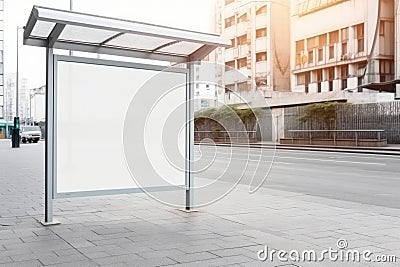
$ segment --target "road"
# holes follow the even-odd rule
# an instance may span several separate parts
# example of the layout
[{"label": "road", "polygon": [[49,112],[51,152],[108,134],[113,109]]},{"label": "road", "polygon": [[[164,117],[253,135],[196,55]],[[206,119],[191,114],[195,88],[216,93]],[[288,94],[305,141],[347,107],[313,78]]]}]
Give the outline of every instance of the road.
[{"label": "road", "polygon": [[[249,184],[251,179],[249,172],[255,171],[259,162],[257,173],[267,173],[270,165],[270,172],[262,186],[268,188],[300,193],[327,198],[394,208],[400,208],[400,177],[399,173],[400,157],[396,156],[346,153],[342,152],[324,152],[289,150],[273,150],[269,148],[255,148],[251,149],[245,148],[213,147],[203,145],[195,147],[195,154],[196,158],[195,169],[202,170],[198,175],[202,178],[212,179],[224,172],[239,173],[243,172],[243,166],[248,166],[249,171],[244,173],[244,178],[240,183]],[[237,181],[237,176],[227,175],[220,179],[233,182]]]}]

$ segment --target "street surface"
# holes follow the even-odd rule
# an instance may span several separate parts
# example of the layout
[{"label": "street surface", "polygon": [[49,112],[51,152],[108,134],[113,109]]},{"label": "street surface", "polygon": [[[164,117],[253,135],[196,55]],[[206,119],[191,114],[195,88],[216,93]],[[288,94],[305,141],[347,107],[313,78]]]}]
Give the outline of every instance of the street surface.
[{"label": "street surface", "polygon": [[[268,188],[300,193],[334,199],[395,208],[400,208],[400,176],[399,172],[400,160],[398,156],[362,154],[339,152],[323,152],[288,150],[276,150],[275,157],[272,150],[264,147],[264,155],[260,159],[260,171],[266,171],[273,157],[271,172],[262,186]],[[212,147],[204,145],[196,147],[196,159],[201,155],[206,157],[200,161],[207,161],[215,156],[215,160],[210,166],[207,173],[199,176],[212,179],[212,175],[220,174],[222,169],[230,162],[229,168],[236,169],[237,174],[242,171],[238,166],[248,161],[250,165],[255,166],[259,160],[260,148],[254,148],[250,149],[241,147],[226,147]],[[244,179],[248,183],[250,179]]]}]

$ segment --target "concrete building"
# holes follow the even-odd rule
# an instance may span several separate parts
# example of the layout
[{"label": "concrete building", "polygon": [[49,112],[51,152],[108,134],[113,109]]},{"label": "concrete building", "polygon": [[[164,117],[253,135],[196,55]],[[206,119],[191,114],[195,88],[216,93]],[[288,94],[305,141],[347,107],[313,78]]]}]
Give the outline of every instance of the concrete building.
[{"label": "concrete building", "polygon": [[4,118],[4,0],[0,0],[0,118]]},{"label": "concrete building", "polygon": [[45,122],[45,93],[46,87],[44,86],[40,86],[42,87],[32,89],[30,90],[29,111],[29,123],[33,123],[36,124],[41,122]]},{"label": "concrete building", "polygon": [[[270,97],[273,91],[290,91],[290,28],[290,0],[268,1],[234,0],[218,0],[215,11],[216,15],[216,33],[221,35],[226,38],[231,40],[233,47],[226,49],[218,49],[215,54],[216,63],[228,66],[227,69],[219,72],[221,78],[219,82],[221,88],[225,88],[224,92],[218,91],[219,96],[226,99],[219,99],[226,103],[231,103],[237,100],[231,98],[230,92],[235,92],[241,94],[245,94],[256,90],[255,84],[262,91],[265,97]],[[230,77],[229,72],[230,68],[239,70],[243,74],[242,77]]]},{"label": "concrete building", "polygon": [[13,121],[13,117],[15,116],[15,103],[16,105],[15,99],[16,101],[15,94],[15,74],[8,74],[8,72],[5,76],[4,97],[4,119],[8,121]]},{"label": "concrete building", "polygon": [[[291,30],[291,74],[292,91],[298,93],[321,94],[346,90],[356,93],[358,97],[351,96],[356,103],[358,98],[362,101],[366,99],[374,99],[379,101],[379,97],[364,96],[371,93],[377,94],[377,92],[359,88],[358,86],[373,83],[387,82],[395,79],[395,69],[394,65],[395,45],[394,0],[378,0],[374,1],[356,0],[326,0],[322,1],[304,0],[292,0]],[[347,98],[345,93],[330,93],[341,98]],[[382,96],[385,100],[388,96]]]},{"label": "concrete building", "polygon": [[194,103],[194,107],[195,111],[197,111],[206,108],[217,107],[221,105],[218,102],[218,94],[217,96],[218,89],[218,85],[216,80],[215,69],[217,65],[208,61],[203,61],[195,66],[195,87],[194,96],[195,100]]}]

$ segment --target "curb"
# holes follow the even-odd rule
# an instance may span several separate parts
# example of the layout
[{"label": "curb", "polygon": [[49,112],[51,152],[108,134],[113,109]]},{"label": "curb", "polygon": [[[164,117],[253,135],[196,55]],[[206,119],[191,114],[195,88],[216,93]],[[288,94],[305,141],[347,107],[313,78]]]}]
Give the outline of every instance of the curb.
[{"label": "curb", "polygon": [[[372,149],[368,147],[332,147],[310,146],[293,146],[277,144],[276,145],[272,144],[248,144],[250,145],[242,144],[216,143],[215,145],[225,147],[243,147],[269,149],[273,148],[283,150],[287,150],[310,151],[332,152],[355,153],[369,154],[382,155],[387,155],[400,156],[400,149],[392,149],[374,148]],[[214,145],[214,144],[207,144],[203,143],[202,145]]]}]

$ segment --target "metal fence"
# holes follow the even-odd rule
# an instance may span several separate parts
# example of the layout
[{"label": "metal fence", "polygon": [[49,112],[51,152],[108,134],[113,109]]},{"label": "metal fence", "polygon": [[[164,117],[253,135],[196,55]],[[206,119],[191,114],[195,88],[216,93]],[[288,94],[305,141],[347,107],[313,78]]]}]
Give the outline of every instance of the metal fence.
[{"label": "metal fence", "polygon": [[[382,138],[386,138],[389,144],[400,144],[400,101],[393,101],[393,102],[361,104],[338,104],[336,114],[336,121],[331,129],[340,130],[356,130],[381,129],[386,131]],[[305,113],[306,106],[301,106],[299,107],[293,107],[285,108],[284,116],[285,130],[285,136],[289,136],[289,130],[322,130],[327,129],[326,125],[316,120],[305,122],[300,122],[299,117]],[[376,134],[367,131],[361,134],[360,138],[376,138]],[[350,138],[351,132],[341,132],[341,138]]]}]

